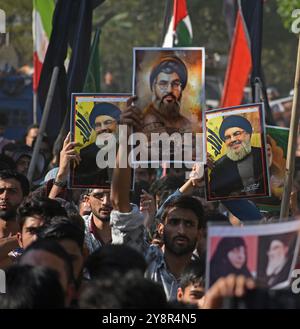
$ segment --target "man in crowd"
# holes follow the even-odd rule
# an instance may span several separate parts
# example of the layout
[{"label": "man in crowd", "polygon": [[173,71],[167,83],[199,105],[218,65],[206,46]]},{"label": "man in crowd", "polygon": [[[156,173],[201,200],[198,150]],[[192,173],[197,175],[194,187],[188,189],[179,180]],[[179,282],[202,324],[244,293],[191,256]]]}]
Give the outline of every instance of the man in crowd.
[{"label": "man in crowd", "polygon": [[0,309],[50,309],[64,308],[65,304],[65,297],[56,272],[48,268],[40,266],[20,265],[13,265],[6,272],[6,292],[0,295]]},{"label": "man in crowd", "polygon": [[[111,242],[110,214],[112,209],[110,198],[110,189],[88,189],[84,194],[84,198],[90,211],[89,214],[82,216],[85,223],[85,243],[90,253],[91,253],[100,247]],[[62,151],[60,153],[60,163],[54,184],[49,194],[50,199],[56,198],[64,188],[69,172],[70,163],[73,161],[78,162],[78,155],[75,150],[76,143],[70,141],[70,134],[68,134],[64,142]]]},{"label": "man in crowd", "polygon": [[56,216],[49,219],[45,225],[39,229],[37,235],[39,239],[46,239],[56,241],[61,245],[71,258],[73,271],[74,282],[77,288],[79,288],[82,278],[83,256],[84,232],[76,223],[67,217],[63,216]]},{"label": "man in crowd", "polygon": [[67,214],[64,208],[60,205],[58,201],[46,198],[45,197],[29,196],[22,203],[19,207],[17,211],[17,222],[19,226],[17,236],[19,245],[21,249],[19,252],[20,253],[25,249],[33,242],[37,239],[37,228],[38,228],[51,220],[52,217],[57,216],[66,216]]},{"label": "man in crowd", "polygon": [[30,147],[33,147],[33,144],[37,138],[39,133],[39,125],[35,124],[31,124],[27,129],[27,131],[25,137],[25,144]]},{"label": "man in crowd", "polygon": [[[150,247],[144,239],[144,231],[143,216],[136,205],[130,204],[129,197],[131,174],[131,170],[129,166],[126,168],[119,168],[118,164],[120,159],[126,152],[121,145],[118,154],[117,167],[114,171],[112,185],[111,197],[114,209],[111,214],[112,235],[113,243],[120,244],[125,244],[138,250],[144,252],[148,265],[146,272],[146,277],[162,284],[168,300],[176,300],[177,291],[182,272],[190,262],[194,251],[198,242],[201,238],[205,224],[203,208],[201,204],[197,199],[190,196],[184,196],[177,199],[170,203],[166,208],[162,216],[159,226],[160,233],[164,239],[164,252],[159,247],[152,245]],[[134,107],[130,106],[122,115],[121,122],[126,121],[128,125],[136,128],[140,128],[139,113]]]},{"label": "man in crowd", "polygon": [[91,211],[90,215],[83,216],[85,223],[85,242],[88,249],[90,253],[91,253],[100,247],[107,244],[111,243],[112,236],[111,238],[110,216],[112,208],[110,198],[110,189],[89,189],[87,197],[87,203],[90,205]]},{"label": "man in crowd", "polygon": [[54,270],[58,274],[60,283],[63,289],[65,297],[65,304],[70,305],[71,301],[74,296],[74,284],[73,269],[72,265],[71,258],[61,245],[60,245],[55,241],[47,239],[38,239],[29,246],[20,258],[19,264],[23,265],[40,266],[44,266],[47,268]]},{"label": "man in crowd", "polygon": [[16,211],[18,207],[21,203],[23,199],[29,192],[29,183],[26,177],[14,171],[4,170],[0,172],[0,268],[6,267],[10,262],[8,255],[9,252],[17,247],[18,247],[17,235],[18,229],[18,225],[16,221]]},{"label": "man in crowd", "polygon": [[184,271],[181,278],[180,285],[177,292],[177,300],[184,303],[189,304],[199,304],[201,299],[203,306],[205,298],[205,267],[200,261],[194,261],[188,265]]}]

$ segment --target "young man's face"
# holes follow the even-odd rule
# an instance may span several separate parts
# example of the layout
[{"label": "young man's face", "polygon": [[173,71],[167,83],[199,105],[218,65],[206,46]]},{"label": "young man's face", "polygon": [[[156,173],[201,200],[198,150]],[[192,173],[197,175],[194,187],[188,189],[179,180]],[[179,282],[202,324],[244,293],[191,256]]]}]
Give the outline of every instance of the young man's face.
[{"label": "young man's face", "polygon": [[26,176],[28,172],[29,167],[31,159],[32,158],[26,155],[24,155],[20,157],[16,163],[16,170],[17,172],[22,174]]},{"label": "young man's face", "polygon": [[18,206],[19,206],[23,199],[23,194],[22,190],[21,185],[18,180],[12,179],[0,179],[0,218],[7,220],[13,219],[15,217],[15,213]]},{"label": "young man's face", "polygon": [[173,207],[175,208],[171,208],[165,219],[164,224],[160,224],[159,227],[160,232],[163,236],[166,250],[170,252],[179,256],[186,255],[193,252],[195,250],[197,243],[201,236],[201,231],[198,227],[198,219],[196,215],[192,210],[179,208]]},{"label": "young man's face", "polygon": [[39,216],[30,216],[25,219],[22,229],[22,231],[17,233],[18,242],[20,247],[24,249],[25,249],[32,243],[37,239],[37,236],[35,232],[34,233],[34,228],[40,227],[44,224],[44,220]]},{"label": "young man's face", "polygon": [[88,199],[88,201],[90,205],[92,213],[95,216],[99,219],[107,223],[110,219],[110,215],[112,208],[110,200],[110,190],[108,189],[95,189],[89,194]]},{"label": "young man's face", "polygon": [[178,301],[188,304],[197,304],[201,298],[203,298],[205,294],[205,288],[197,283],[193,284],[192,282],[191,284],[187,286],[184,290],[182,288],[178,288],[177,297]]},{"label": "young man's face", "polygon": [[31,128],[26,136],[25,141],[26,145],[32,147],[33,142],[35,141],[37,137],[39,132],[39,128]]}]

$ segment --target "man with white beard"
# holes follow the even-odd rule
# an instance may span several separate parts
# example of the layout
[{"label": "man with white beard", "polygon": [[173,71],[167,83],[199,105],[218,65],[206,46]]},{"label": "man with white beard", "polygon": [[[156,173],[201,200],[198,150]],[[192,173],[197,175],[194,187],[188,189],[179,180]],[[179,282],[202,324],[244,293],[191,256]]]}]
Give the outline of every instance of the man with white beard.
[{"label": "man with white beard", "polygon": [[266,271],[267,277],[273,277],[269,279],[270,285],[274,280],[274,276],[278,274],[283,268],[287,261],[288,246],[285,246],[283,242],[279,240],[273,240],[271,243],[267,254],[269,259],[268,265]]},{"label": "man with white beard", "polygon": [[245,195],[256,195],[264,191],[264,178],[262,164],[262,149],[260,148],[251,146],[251,137],[253,130],[250,122],[245,117],[238,115],[231,115],[224,118],[219,130],[219,135],[225,144],[227,149],[226,154],[214,163],[210,176],[210,189],[212,197],[223,197]]},{"label": "man with white beard", "polygon": [[102,103],[96,103],[93,108],[90,115],[89,120],[91,127],[96,131],[96,138],[95,142],[88,145],[80,150],[80,156],[81,160],[79,164],[75,169],[76,173],[74,180],[75,185],[81,185],[100,186],[109,188],[110,186],[112,171],[108,168],[101,169],[97,160],[97,155],[101,148],[105,147],[107,152],[114,151],[109,149],[110,145],[116,146],[116,142],[118,141],[118,122],[121,112],[118,107],[111,103],[104,102]]},{"label": "man with white beard", "polygon": [[297,238],[295,234],[288,233],[269,237],[267,237],[267,243],[263,243],[266,247],[265,251],[261,260],[262,265],[267,258],[264,268],[258,269],[258,282],[263,285],[272,288],[277,288],[284,287],[288,282],[292,264],[293,260],[293,255],[295,243]]}]

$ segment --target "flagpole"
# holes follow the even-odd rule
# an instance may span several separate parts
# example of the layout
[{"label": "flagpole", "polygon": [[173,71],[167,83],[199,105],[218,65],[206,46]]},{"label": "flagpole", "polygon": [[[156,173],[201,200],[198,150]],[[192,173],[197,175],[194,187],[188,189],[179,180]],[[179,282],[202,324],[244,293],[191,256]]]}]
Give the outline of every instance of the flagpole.
[{"label": "flagpole", "polygon": [[[33,81],[33,123],[36,124],[37,124],[37,92],[36,88],[35,88],[37,84],[35,80],[36,80],[36,71],[37,69],[34,57],[34,53],[36,45],[37,35],[37,34],[36,15],[36,13],[33,17],[33,33],[34,31],[33,40],[33,64],[34,68]],[[34,0],[34,4],[35,6],[35,2]]]},{"label": "flagpole", "polygon": [[261,101],[261,88],[259,83],[259,79],[257,78],[255,78],[254,83],[254,91],[255,93],[254,100],[257,104],[258,103]]},{"label": "flagpole", "polygon": [[296,68],[294,84],[294,93],[292,109],[291,118],[290,129],[287,154],[286,170],[283,193],[281,204],[280,221],[287,220],[289,213],[289,207],[291,191],[292,191],[293,177],[295,165],[295,154],[297,146],[297,136],[298,128],[300,113],[300,101],[299,97],[300,85],[300,35],[299,33],[298,42],[297,61]]},{"label": "flagpole", "polygon": [[28,171],[27,177],[30,183],[31,183],[33,178],[34,172],[38,158],[40,148],[43,136],[46,129],[46,127],[54,95],[55,89],[57,83],[59,72],[59,67],[55,66],[52,73],[50,84],[44,109],[39,129],[39,133],[36,141],[34,147],[33,152]]},{"label": "flagpole", "polygon": [[37,93],[35,90],[33,93],[33,123],[36,124],[37,124]]},{"label": "flagpole", "polygon": [[170,23],[168,17],[169,19],[168,15],[171,10],[172,4],[171,5],[171,0],[167,0],[164,12],[164,17],[162,33],[161,38],[161,43],[163,46],[165,36],[167,32],[169,23]]}]

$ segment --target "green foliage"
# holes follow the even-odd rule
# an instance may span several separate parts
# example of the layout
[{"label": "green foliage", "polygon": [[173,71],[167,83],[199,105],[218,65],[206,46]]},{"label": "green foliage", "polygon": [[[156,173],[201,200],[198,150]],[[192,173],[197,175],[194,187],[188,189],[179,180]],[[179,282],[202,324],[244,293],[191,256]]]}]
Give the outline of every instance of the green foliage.
[{"label": "green foliage", "polygon": [[289,30],[290,30],[292,22],[293,22],[294,18],[292,18],[292,13],[294,9],[300,9],[300,0],[277,0],[278,12],[279,16],[280,15],[283,22],[285,28]]},{"label": "green foliage", "polygon": [[164,2],[160,0],[154,0],[150,1],[142,0],[107,0],[104,4],[98,7],[95,11],[94,16],[95,26],[101,26],[102,31],[100,43],[100,57],[103,75],[107,71],[112,72],[118,88],[117,92],[131,92],[132,84],[131,78],[132,74],[133,53],[132,48],[145,46],[146,47],[160,46],[161,34],[163,24]]},{"label": "green foliage", "polygon": [[32,0],[13,0],[15,1],[0,0],[0,8],[6,12],[6,29],[9,33],[9,37],[10,41],[13,45],[17,53],[19,60],[20,66],[27,64],[32,65],[32,53],[33,49],[32,36],[32,9],[33,7]]},{"label": "green foliage", "polygon": [[[296,63],[297,49],[298,42],[296,36],[283,27],[283,25],[277,10],[277,4],[273,1],[268,1],[265,3],[264,14],[264,24],[263,42],[262,65],[264,72],[267,85],[271,85],[278,88],[282,97],[286,96],[293,87]],[[281,3],[285,1],[280,0]],[[286,2],[291,2],[290,0]]]}]

